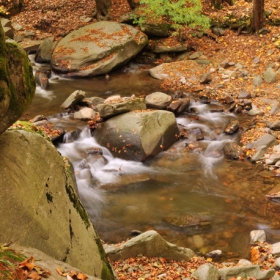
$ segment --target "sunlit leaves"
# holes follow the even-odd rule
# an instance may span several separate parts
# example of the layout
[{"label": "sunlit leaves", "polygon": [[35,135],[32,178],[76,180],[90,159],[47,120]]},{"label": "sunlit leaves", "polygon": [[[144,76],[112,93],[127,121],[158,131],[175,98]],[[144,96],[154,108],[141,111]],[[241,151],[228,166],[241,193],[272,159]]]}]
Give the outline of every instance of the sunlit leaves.
[{"label": "sunlit leaves", "polygon": [[202,9],[202,5],[200,0],[166,0],[156,0],[152,1],[148,0],[140,0],[140,5],[136,12],[137,16],[134,21],[140,25],[146,22],[158,22],[162,20],[166,20],[171,23],[171,25],[174,29],[179,30],[182,25],[188,25],[186,26],[202,29],[204,30],[209,28],[210,24],[210,19],[207,17],[201,14]]}]

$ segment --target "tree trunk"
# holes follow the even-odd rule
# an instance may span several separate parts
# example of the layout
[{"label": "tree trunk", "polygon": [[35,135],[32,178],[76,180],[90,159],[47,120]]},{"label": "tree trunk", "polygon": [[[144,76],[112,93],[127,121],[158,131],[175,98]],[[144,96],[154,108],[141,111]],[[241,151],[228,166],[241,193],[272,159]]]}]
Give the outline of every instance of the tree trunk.
[{"label": "tree trunk", "polygon": [[107,20],[111,17],[109,15],[111,4],[111,0],[95,0],[96,4],[95,11],[94,9],[93,14],[92,16],[97,18],[99,20]]},{"label": "tree trunk", "polygon": [[139,0],[127,0],[127,1],[129,5],[132,10],[139,4]]},{"label": "tree trunk", "polygon": [[211,0],[212,6],[213,4],[215,8],[219,9],[221,7],[222,1],[223,0]]},{"label": "tree trunk", "polygon": [[264,19],[264,0],[254,0],[253,5],[253,13],[251,25],[252,31],[255,32],[259,30],[263,27]]},{"label": "tree trunk", "polygon": [[222,4],[222,2],[226,2],[230,5],[233,5],[233,0],[211,0],[212,5],[216,8],[220,8]]}]

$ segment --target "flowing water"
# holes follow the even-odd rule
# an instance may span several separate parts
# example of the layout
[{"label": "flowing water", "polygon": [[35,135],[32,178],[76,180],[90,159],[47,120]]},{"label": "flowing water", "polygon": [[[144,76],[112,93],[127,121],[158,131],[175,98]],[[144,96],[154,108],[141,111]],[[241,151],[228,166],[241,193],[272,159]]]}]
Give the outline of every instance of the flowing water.
[{"label": "flowing water", "polygon": [[[64,143],[59,145],[58,149],[62,155],[69,157],[74,167],[80,197],[102,239],[107,242],[119,242],[128,238],[133,230],[144,231],[150,229],[155,229],[170,242],[204,253],[220,248],[227,256],[248,257],[249,231],[256,229],[266,229],[269,241],[276,241],[280,235],[279,228],[279,206],[266,201],[265,194],[278,185],[278,177],[246,161],[232,161],[224,159],[222,150],[225,143],[231,141],[238,141],[239,135],[227,136],[222,132],[230,120],[238,118],[245,128],[248,122],[247,118],[225,113],[212,111],[211,108],[220,104],[201,104],[192,99],[190,112],[177,118],[177,123],[190,133],[188,139],[181,139],[169,149],[144,163],[130,161],[114,158],[108,150],[97,143],[84,122],[74,120],[63,111],[59,107],[72,92],[78,89],[86,91],[88,96],[97,96],[105,98],[115,94],[126,96],[147,94],[161,90],[159,81],[151,78],[141,65],[132,64],[110,75],[109,81],[103,77],[73,80],[54,76],[47,92],[37,87],[35,99],[22,119],[29,119],[40,114],[48,116],[49,121],[68,130]],[[88,149],[99,148],[103,151],[103,155],[88,155]],[[74,140],[70,132],[78,128],[82,132]],[[197,134],[204,135],[200,141],[196,141]]]}]

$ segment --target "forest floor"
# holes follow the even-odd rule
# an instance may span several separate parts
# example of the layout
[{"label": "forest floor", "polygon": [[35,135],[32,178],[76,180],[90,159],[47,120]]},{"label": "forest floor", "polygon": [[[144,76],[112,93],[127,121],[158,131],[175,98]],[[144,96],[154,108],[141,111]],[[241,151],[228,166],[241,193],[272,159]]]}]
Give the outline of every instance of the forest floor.
[{"label": "forest floor", "polygon": [[[189,43],[195,50],[203,53],[212,63],[209,67],[217,68],[222,61],[227,60],[235,63],[241,63],[250,74],[248,78],[233,78],[227,83],[217,74],[210,85],[205,86],[205,90],[215,92],[215,98],[219,99],[226,94],[236,98],[241,91],[251,92],[252,101],[264,114],[253,117],[255,126],[242,136],[241,142],[244,146],[249,142],[256,140],[260,135],[266,131],[266,122],[279,120],[280,113],[270,115],[271,104],[264,102],[264,98],[280,101],[280,90],[278,86],[280,82],[271,84],[264,83],[258,87],[254,87],[252,82],[253,76],[262,74],[270,63],[278,72],[280,68],[280,50],[276,47],[280,46],[280,26],[264,25],[270,32],[266,34],[238,34],[236,30],[226,29],[224,36],[212,38],[208,36],[191,38]],[[85,18],[90,18],[95,5],[94,1],[82,0],[73,0],[69,1],[61,0],[26,0],[23,10],[17,15],[12,20],[18,22],[25,30],[35,32],[37,40],[53,36],[58,40],[71,31],[94,21],[86,22]],[[190,276],[193,271],[200,265],[206,262],[214,263],[218,267],[222,265],[211,260],[197,257],[188,262],[168,261],[162,258],[147,259],[145,256],[112,263],[112,264],[120,280],[124,279],[183,279]],[[241,0],[235,0],[234,6],[224,5],[221,10],[216,10],[209,5],[210,1],[204,0],[204,13],[213,18],[224,18],[233,15],[237,18],[250,14],[252,10],[252,3]],[[267,259],[261,263],[263,268],[272,267],[275,260],[269,255],[269,244],[257,248],[254,252],[254,263],[259,263],[260,259]],[[112,0],[111,20],[116,21],[123,14],[131,10],[125,0]],[[280,18],[280,5],[279,0],[265,0],[265,10],[271,13],[270,18]],[[168,45],[176,44],[176,37],[171,37],[165,40]],[[252,62],[256,57],[260,58],[258,64]],[[280,136],[275,132],[280,141]],[[172,84],[176,87],[173,79]]]}]

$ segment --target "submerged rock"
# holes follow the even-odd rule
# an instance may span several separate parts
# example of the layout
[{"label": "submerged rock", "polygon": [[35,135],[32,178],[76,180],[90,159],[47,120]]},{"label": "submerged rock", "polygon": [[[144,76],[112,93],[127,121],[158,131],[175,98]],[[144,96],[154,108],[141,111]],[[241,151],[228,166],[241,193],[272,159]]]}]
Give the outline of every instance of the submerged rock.
[{"label": "submerged rock", "polygon": [[195,234],[203,232],[208,231],[212,228],[211,224],[209,220],[201,216],[192,214],[188,214],[182,217],[166,217],[162,220],[170,226],[175,229],[184,231],[188,234]]}]

